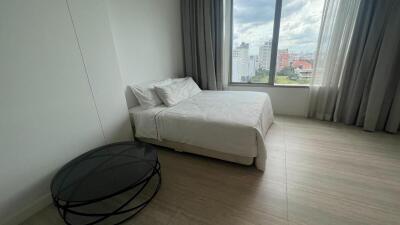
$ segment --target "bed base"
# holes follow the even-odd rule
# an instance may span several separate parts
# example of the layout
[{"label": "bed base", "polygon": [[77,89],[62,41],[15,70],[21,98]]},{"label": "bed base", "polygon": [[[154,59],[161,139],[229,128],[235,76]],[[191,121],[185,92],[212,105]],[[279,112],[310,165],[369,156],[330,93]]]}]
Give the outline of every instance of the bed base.
[{"label": "bed base", "polygon": [[161,141],[155,139],[147,138],[136,138],[140,141],[156,145],[173,149],[176,151],[181,152],[186,152],[190,153],[209,157],[223,160],[240,164],[245,165],[252,165],[254,161],[254,157],[247,157],[241,156],[225,153],[219,152],[215,150],[208,149],[195,146],[191,145],[174,142],[165,140]]}]

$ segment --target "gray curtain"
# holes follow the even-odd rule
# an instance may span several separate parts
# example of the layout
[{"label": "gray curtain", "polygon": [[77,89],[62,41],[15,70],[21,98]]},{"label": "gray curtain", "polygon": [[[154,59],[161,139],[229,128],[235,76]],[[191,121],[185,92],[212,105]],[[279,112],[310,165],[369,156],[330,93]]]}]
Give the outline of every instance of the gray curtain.
[{"label": "gray curtain", "polygon": [[[400,118],[400,0],[361,0],[355,23],[353,32],[347,54],[338,85],[335,89],[337,94],[332,104],[331,110],[323,110],[324,113],[329,112],[329,115],[325,115],[322,119],[362,126],[369,131],[384,130],[395,134],[399,130]],[[319,111],[320,104],[315,104],[310,106],[309,116],[314,117],[311,112]]]},{"label": "gray curtain", "polygon": [[184,58],[185,74],[193,78],[196,83],[203,89],[210,90],[222,90],[223,86],[222,70],[223,40],[223,0],[181,0],[182,29],[183,35]]},{"label": "gray curtain", "polygon": [[362,0],[349,51],[349,56],[346,63],[339,91],[334,118],[337,121],[341,121],[347,124],[353,124],[364,127],[367,131],[384,130],[395,134],[399,129],[400,119],[400,5],[400,1],[396,0]]}]

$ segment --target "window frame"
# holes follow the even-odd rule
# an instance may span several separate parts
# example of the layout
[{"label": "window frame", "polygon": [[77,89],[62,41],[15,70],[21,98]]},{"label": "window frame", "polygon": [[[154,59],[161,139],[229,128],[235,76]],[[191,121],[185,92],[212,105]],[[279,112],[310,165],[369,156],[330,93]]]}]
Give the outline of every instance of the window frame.
[{"label": "window frame", "polygon": [[230,6],[231,10],[230,17],[230,56],[229,63],[230,61],[229,69],[229,73],[228,86],[240,86],[271,87],[287,87],[300,88],[309,87],[309,85],[299,84],[275,84],[276,66],[279,40],[280,24],[281,20],[282,4],[282,0],[275,0],[275,10],[274,17],[273,32],[271,53],[270,62],[269,79],[267,83],[262,83],[240,82],[232,82],[232,64],[233,42],[233,31],[234,27],[233,20],[233,10],[234,0],[230,0],[231,2]]}]

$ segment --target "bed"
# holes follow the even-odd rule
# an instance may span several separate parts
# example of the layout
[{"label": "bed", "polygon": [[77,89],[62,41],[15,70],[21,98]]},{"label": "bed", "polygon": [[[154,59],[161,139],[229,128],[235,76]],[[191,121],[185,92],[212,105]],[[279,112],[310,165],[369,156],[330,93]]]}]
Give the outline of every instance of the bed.
[{"label": "bed", "polygon": [[193,153],[247,165],[255,164],[259,170],[265,170],[266,157],[265,136],[273,121],[273,113],[269,96],[265,93],[257,92],[227,91],[201,91],[201,92],[189,98],[182,101],[178,104],[169,107],[161,105],[146,109],[140,106],[135,106],[129,110],[133,126],[135,131],[135,137],[142,141],[168,147],[180,151]]}]

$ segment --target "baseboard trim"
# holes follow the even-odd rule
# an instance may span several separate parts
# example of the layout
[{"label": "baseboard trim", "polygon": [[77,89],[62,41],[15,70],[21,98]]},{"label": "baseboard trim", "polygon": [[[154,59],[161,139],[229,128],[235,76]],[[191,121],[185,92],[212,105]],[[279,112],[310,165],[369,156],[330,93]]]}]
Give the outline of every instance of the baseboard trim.
[{"label": "baseboard trim", "polygon": [[2,225],[18,225],[20,224],[38,212],[51,204],[52,202],[51,194],[49,193],[48,193],[37,200],[31,204],[27,206],[18,212],[6,218],[3,223],[0,224]]}]

